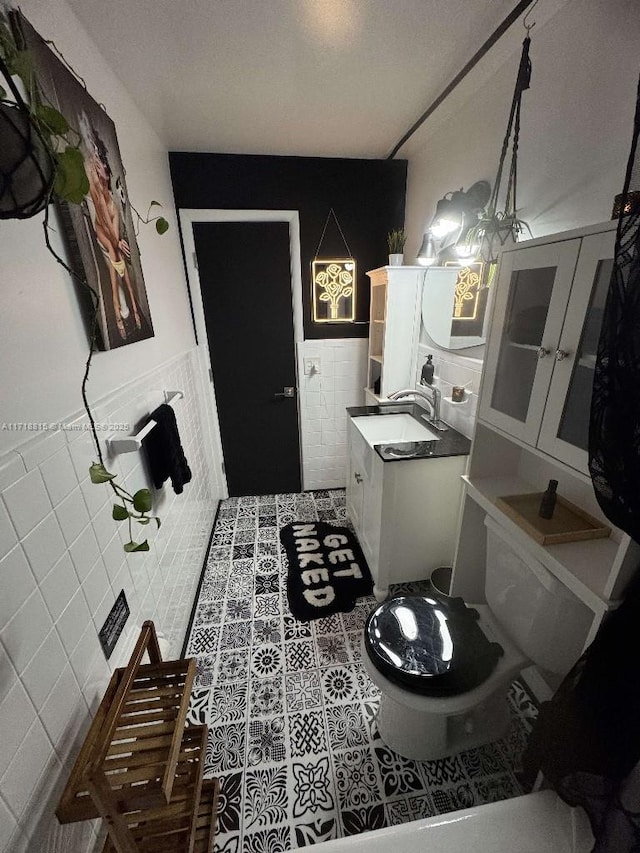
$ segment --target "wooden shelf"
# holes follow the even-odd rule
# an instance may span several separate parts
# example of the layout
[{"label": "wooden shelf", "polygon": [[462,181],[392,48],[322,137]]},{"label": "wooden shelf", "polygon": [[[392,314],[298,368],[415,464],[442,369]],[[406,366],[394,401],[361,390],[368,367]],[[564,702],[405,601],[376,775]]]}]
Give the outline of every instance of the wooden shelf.
[{"label": "wooden shelf", "polygon": [[217,779],[208,779],[203,782],[196,822],[196,830],[193,853],[212,853],[215,839],[216,821],[218,806],[219,784]]},{"label": "wooden shelf", "polygon": [[538,491],[531,493],[519,493],[515,495],[505,495],[496,498],[496,506],[521,527],[536,541],[544,546],[604,538],[610,536],[611,528],[592,516],[580,507],[570,502],[560,495],[555,496],[555,506],[550,517],[541,517],[539,512],[545,492]]},{"label": "wooden shelf", "polygon": [[[142,853],[193,853],[197,850],[203,853],[211,853],[215,829],[215,814],[212,809],[217,806],[218,780],[211,780],[206,786],[202,778],[207,742],[207,726],[190,726],[184,730],[173,794],[168,806],[142,809],[126,814],[125,821],[138,851]],[[102,853],[117,853],[117,849],[108,837]]]},{"label": "wooden shelf", "polygon": [[600,539],[543,546],[530,537],[518,524],[511,519],[495,504],[496,498],[506,495],[537,491],[534,486],[516,477],[476,478],[465,477],[468,495],[490,516],[503,526],[515,542],[536,559],[552,574],[567,586],[582,601],[596,613],[602,614],[616,604],[607,598],[604,592],[612,566],[616,563],[618,556],[618,543],[612,539]]},{"label": "wooden shelf", "polygon": [[142,801],[161,803],[170,801],[180,746],[180,734],[185,724],[191,687],[195,673],[195,659],[139,666],[130,688],[123,698],[121,711],[117,716],[112,733],[104,745],[108,716],[124,679],[125,669],[115,670],[63,793],[56,814],[61,823],[100,817],[99,812],[88,791],[85,776],[100,751],[106,752],[101,766],[114,793],[122,797],[126,809],[132,808]]},{"label": "wooden shelf", "polygon": [[381,355],[376,355],[373,354],[369,355],[370,360],[374,361],[380,364],[381,366],[383,363],[383,356]]},{"label": "wooden shelf", "polygon": [[[195,658],[162,662],[153,623],[146,621],[127,667],[114,672],[64,789],[56,813],[61,823],[103,817],[109,833],[102,853],[212,853],[218,797],[218,780],[202,781],[208,734],[207,726],[185,726],[190,693],[195,673]],[[149,654],[150,664],[141,664],[145,653]]]}]

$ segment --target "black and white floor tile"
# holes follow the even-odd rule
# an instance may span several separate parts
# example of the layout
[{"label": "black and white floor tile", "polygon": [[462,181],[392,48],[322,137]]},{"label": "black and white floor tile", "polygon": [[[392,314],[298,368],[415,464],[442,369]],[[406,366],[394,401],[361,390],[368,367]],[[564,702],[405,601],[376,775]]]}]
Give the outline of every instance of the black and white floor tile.
[{"label": "black and white floor tile", "polygon": [[300,494],[231,498],[221,504],[186,651],[197,659],[197,671],[188,720],[210,727],[205,775],[220,777],[221,793],[216,850],[220,853],[272,853],[522,794],[517,775],[521,752],[537,709],[523,686],[516,681],[510,693],[512,727],[500,742],[435,761],[412,762],[391,751],[378,737],[375,720],[379,694],[361,663],[360,634],[374,598],[360,600],[353,611],[308,623],[297,622],[289,613],[286,594],[286,562],[279,545],[279,527],[294,520],[323,520],[342,525],[347,524],[344,491],[336,490]]}]

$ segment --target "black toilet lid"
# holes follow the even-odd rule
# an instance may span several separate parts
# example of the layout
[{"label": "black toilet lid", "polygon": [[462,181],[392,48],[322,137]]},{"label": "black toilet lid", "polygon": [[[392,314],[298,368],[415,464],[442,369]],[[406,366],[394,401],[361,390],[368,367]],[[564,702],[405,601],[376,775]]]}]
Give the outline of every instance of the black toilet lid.
[{"label": "black toilet lid", "polygon": [[477,625],[478,613],[465,605],[463,599],[434,596],[402,596],[383,602],[369,615],[365,628],[365,648],[374,666],[390,680],[412,691],[426,695],[453,695],[467,691],[481,684],[493,671],[504,650],[496,643],[491,643]]}]

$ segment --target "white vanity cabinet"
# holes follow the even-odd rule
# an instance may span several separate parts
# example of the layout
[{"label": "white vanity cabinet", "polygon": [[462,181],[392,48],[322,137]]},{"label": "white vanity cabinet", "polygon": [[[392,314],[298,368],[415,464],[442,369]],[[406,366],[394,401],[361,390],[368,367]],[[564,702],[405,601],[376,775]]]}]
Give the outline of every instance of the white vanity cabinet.
[{"label": "white vanity cabinet", "polygon": [[389,584],[427,579],[435,567],[452,564],[461,494],[461,477],[467,467],[468,455],[462,455],[439,458],[405,459],[385,462],[365,440],[349,418],[349,467],[347,485],[347,513],[353,524],[374,581],[374,595],[382,601],[388,593]]},{"label": "white vanity cabinet", "polygon": [[366,273],[370,279],[370,324],[367,372],[366,403],[371,406],[395,391],[408,387],[415,373],[415,361],[420,328],[420,309],[425,268],[418,266],[386,266]]},{"label": "white vanity cabinet", "polygon": [[[373,555],[378,555],[380,539],[382,496],[382,478],[375,459],[377,455],[349,419],[348,433],[349,447],[349,461],[346,493],[347,513],[353,524],[370,569],[373,573],[371,559]],[[377,458],[380,465],[384,464],[381,459]]]},{"label": "white vanity cabinet", "polygon": [[615,239],[615,222],[518,244],[501,255],[475,435],[465,485],[451,591],[469,601],[483,602],[486,552],[484,521],[488,515],[504,529],[517,549],[539,563],[568,588],[594,614],[584,645],[589,645],[606,613],[614,606],[640,563],[640,546],[615,527],[608,538],[542,546],[496,506],[495,498],[544,491],[550,478],[559,480],[558,493],[611,527],[598,506],[589,474],[587,453],[591,392],[603,310],[611,273]]},{"label": "white vanity cabinet", "polygon": [[498,277],[496,303],[485,368],[485,379],[480,407],[480,418],[586,474],[589,414],[597,347],[604,305],[612,269],[615,241],[615,223],[608,223],[599,230],[589,229],[581,236],[559,236],[537,241],[503,252]]}]

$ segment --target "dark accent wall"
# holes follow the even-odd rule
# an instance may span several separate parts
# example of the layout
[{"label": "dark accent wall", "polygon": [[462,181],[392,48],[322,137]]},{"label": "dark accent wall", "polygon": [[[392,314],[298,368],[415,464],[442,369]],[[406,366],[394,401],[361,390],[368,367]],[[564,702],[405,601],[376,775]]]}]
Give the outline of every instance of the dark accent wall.
[{"label": "dark accent wall", "polygon": [[[377,160],[170,152],[169,158],[176,208],[193,208],[295,210],[299,211],[305,338],[368,337],[369,281],[366,272],[386,264],[388,252],[386,238],[388,231],[404,225],[407,164],[405,160]],[[357,262],[356,324],[314,324],[311,319],[311,266],[328,212],[333,207],[350,249]],[[331,216],[319,257],[344,256],[344,244]]]}]

